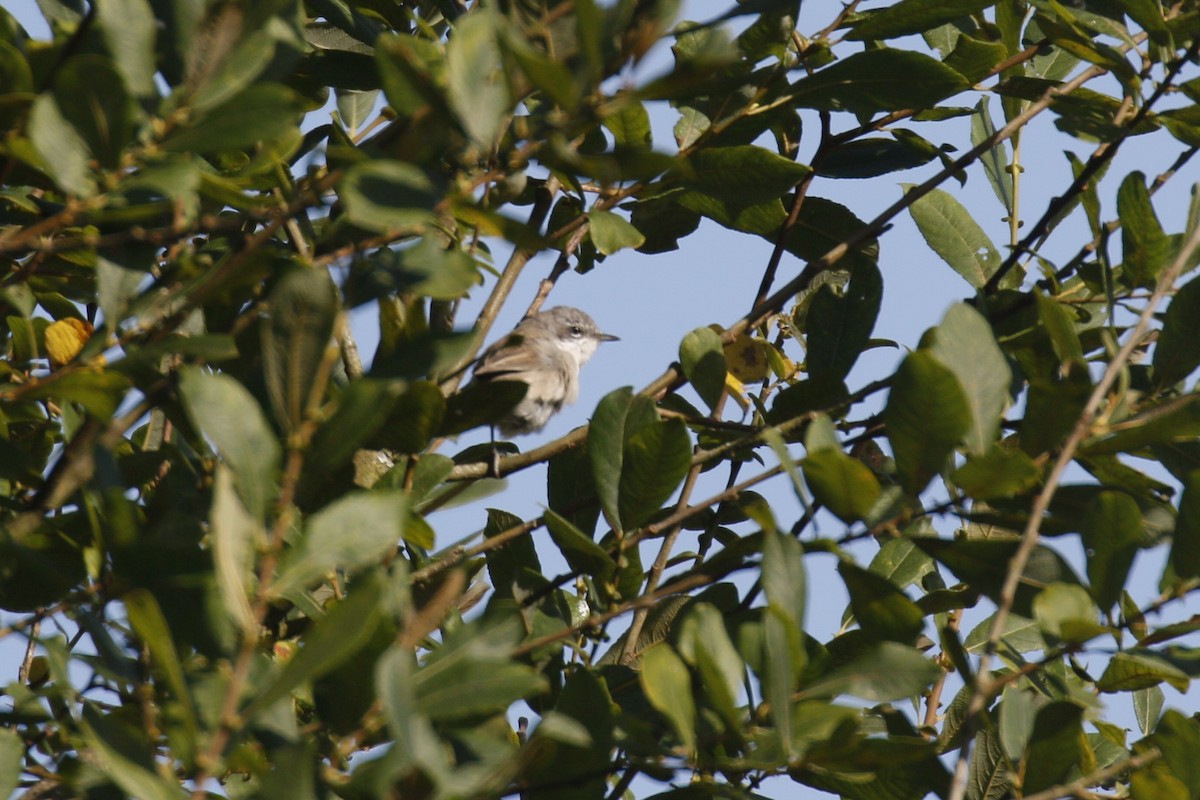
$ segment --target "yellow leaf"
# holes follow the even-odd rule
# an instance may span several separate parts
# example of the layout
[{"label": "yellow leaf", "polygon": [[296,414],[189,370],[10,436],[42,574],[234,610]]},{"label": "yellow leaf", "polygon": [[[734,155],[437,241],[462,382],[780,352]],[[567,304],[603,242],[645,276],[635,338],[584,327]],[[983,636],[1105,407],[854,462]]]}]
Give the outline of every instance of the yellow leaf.
[{"label": "yellow leaf", "polygon": [[744,383],[764,380],[768,375],[770,366],[766,348],[770,347],[769,343],[744,334],[739,336],[730,344],[725,346],[724,352],[729,372]]},{"label": "yellow leaf", "polygon": [[86,321],[74,318],[67,318],[53,323],[46,328],[44,334],[44,342],[52,367],[68,363],[77,356],[93,332],[93,326]]}]

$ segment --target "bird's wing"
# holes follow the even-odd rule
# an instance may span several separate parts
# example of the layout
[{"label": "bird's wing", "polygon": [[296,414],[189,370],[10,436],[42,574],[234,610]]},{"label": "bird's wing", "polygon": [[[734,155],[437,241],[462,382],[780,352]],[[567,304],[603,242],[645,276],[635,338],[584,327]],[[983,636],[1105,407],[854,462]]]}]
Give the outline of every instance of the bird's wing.
[{"label": "bird's wing", "polygon": [[519,346],[524,339],[518,334],[510,334],[491,345],[483,354],[474,370],[474,377],[489,379],[502,379],[507,376],[536,369],[541,365],[537,355]]}]

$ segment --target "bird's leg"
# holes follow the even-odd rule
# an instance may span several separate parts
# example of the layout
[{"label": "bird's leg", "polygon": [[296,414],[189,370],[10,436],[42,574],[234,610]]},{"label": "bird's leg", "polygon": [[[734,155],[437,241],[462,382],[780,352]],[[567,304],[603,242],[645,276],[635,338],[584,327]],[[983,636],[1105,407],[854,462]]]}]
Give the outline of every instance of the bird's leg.
[{"label": "bird's leg", "polygon": [[491,456],[489,466],[489,477],[500,479],[500,454],[495,441],[495,426],[489,426],[491,438]]}]

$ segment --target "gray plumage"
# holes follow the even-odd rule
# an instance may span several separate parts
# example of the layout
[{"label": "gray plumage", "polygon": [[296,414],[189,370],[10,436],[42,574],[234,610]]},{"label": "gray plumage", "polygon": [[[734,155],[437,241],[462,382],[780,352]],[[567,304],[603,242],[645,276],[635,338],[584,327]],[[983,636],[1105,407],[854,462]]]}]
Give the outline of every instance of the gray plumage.
[{"label": "gray plumage", "polygon": [[592,318],[582,311],[571,307],[555,307],[524,319],[508,334],[485,350],[474,369],[473,382],[518,381],[528,384],[526,395],[508,415],[496,424],[504,436],[536,432],[544,427],[551,416],[579,396],[579,369],[589,360],[601,342],[617,340],[616,336],[600,332]]}]

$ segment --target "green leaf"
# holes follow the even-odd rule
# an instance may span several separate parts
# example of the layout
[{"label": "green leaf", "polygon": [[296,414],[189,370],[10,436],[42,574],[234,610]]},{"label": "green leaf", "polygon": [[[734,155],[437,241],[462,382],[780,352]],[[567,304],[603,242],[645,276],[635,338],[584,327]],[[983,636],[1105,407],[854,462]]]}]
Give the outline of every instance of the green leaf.
[{"label": "green leaf", "polygon": [[851,661],[805,688],[801,693],[804,698],[829,697],[847,694],[872,702],[887,702],[915,696],[921,693],[942,674],[942,670],[919,651],[909,646],[893,642],[884,642],[864,651]]},{"label": "green leaf", "polygon": [[783,614],[788,624],[802,631],[805,617],[806,591],[806,578],[801,545],[795,538],[781,533],[764,534],[763,543],[762,584],[768,601]]},{"label": "green leaf", "polygon": [[1167,387],[1185,379],[1200,365],[1200,338],[1195,335],[1200,326],[1200,279],[1193,279],[1178,289],[1167,308],[1162,328],[1153,355],[1154,382],[1161,387]]},{"label": "green leaf", "polygon": [[818,290],[808,311],[806,326],[808,332],[806,362],[809,375],[814,379],[842,380],[848,375],[862,351],[868,347],[881,304],[883,291],[882,277],[877,266],[868,262],[859,262],[853,270],[845,291],[839,296],[828,283]]},{"label": "green leaf", "polygon": [[1152,287],[1159,273],[1166,265],[1172,254],[1171,240],[1164,232],[1151,203],[1145,175],[1139,171],[1131,172],[1123,181],[1117,194],[1117,207],[1121,223],[1123,258],[1123,268],[1133,282],[1140,287]]},{"label": "green leaf", "polygon": [[964,438],[965,449],[970,454],[982,454],[991,447],[998,433],[1002,416],[1009,403],[1009,389],[1012,378],[1010,368],[986,319],[975,309],[963,302],[951,307],[936,330],[932,352],[958,379],[971,413],[971,424]]},{"label": "green leaf", "polygon": [[68,121],[54,96],[43,92],[33,103],[28,125],[29,136],[42,160],[47,173],[65,193],[89,198],[95,191],[95,186],[90,176],[88,147],[79,133]]},{"label": "green leaf", "polygon": [[827,110],[842,110],[857,114],[873,114],[877,112],[926,108],[969,87],[968,81],[959,73],[930,57],[916,52],[880,48],[854,54],[794,83],[790,94],[797,106]]},{"label": "green leaf", "polygon": [[1073,368],[1064,376],[1051,378],[1031,378],[1027,399],[1025,415],[1021,422],[1019,441],[1023,451],[1034,456],[1054,450],[1075,425],[1092,390],[1089,376],[1085,369]]},{"label": "green leaf", "polygon": [[1195,470],[1188,473],[1180,503],[1173,534],[1173,539],[1168,563],[1178,577],[1184,580],[1200,576],[1200,470]]},{"label": "green leaf", "polygon": [[280,575],[270,588],[277,598],[305,588],[328,574],[337,571],[353,572],[380,561],[398,545],[404,533],[405,514],[408,504],[407,497],[400,491],[374,491],[348,494],[314,514],[307,522],[303,538],[297,548],[289,552],[280,568]]},{"label": "green leaf", "polygon": [[153,80],[156,72],[155,55],[156,24],[154,11],[148,0],[108,0],[96,8],[96,24],[115,65],[119,71],[129,92],[138,96],[149,96],[158,93]]},{"label": "green leaf", "polygon": [[90,152],[105,169],[117,169],[120,165],[122,152],[133,133],[133,114],[131,100],[113,62],[95,54],[85,54],[68,59],[59,71],[54,83],[54,94],[64,115],[85,142]]},{"label": "green leaf", "polygon": [[[527,794],[529,800],[583,800],[607,796],[608,787],[605,778],[609,769],[618,707],[610,693],[606,681],[593,670],[578,669],[567,671],[563,687],[551,712],[562,723],[582,732],[586,736],[587,744],[554,734],[555,725],[545,730],[546,717],[530,739],[530,754],[541,753],[541,758],[534,758],[525,773],[529,787]],[[584,3],[577,0],[576,9]]]},{"label": "green leaf", "polygon": [[1001,42],[978,39],[972,36],[964,34],[958,37],[953,51],[946,56],[944,63],[964,76],[969,82],[976,83],[986,78],[993,69],[1004,60],[1008,53],[1007,47]]},{"label": "green leaf", "polygon": [[97,300],[103,314],[105,325],[108,331],[113,334],[117,333],[119,324],[124,318],[130,306],[130,302],[136,295],[141,284],[148,277],[145,272],[124,268],[103,256],[97,255],[96,263]]},{"label": "green leaf", "polygon": [[[1018,614],[1010,614],[1006,617],[999,641],[1004,647],[1018,653],[1024,653],[1045,649],[1047,645],[1036,622]],[[964,649],[972,653],[977,653],[986,648],[993,618],[988,617],[973,628],[963,642]]]},{"label": "green leaf", "polygon": [[1080,706],[1064,701],[1056,701],[1048,704],[1038,711],[1023,762],[1024,773],[1022,786],[1025,794],[1032,794],[1047,789],[1061,782],[1083,757],[1082,745],[1083,740],[1082,720],[1083,710]]},{"label": "green leaf", "polygon": [[[332,414],[323,422],[314,435],[305,460],[306,470],[314,474],[314,480],[326,481],[330,473],[350,462],[354,454],[384,423],[391,414],[399,396],[409,388],[404,383],[363,378],[350,383],[337,395],[337,404]],[[400,452],[415,452],[406,448]]]},{"label": "green leaf", "polygon": [[445,416],[438,431],[440,435],[451,436],[481,425],[494,424],[514,409],[524,397],[530,386],[522,381],[492,381],[487,383],[472,383],[447,399]]},{"label": "green leaf", "polygon": [[835,448],[824,448],[808,455],[801,463],[805,479],[815,498],[819,501],[832,513],[845,522],[849,523],[865,518],[877,501],[882,490],[877,478],[865,464]]},{"label": "green leaf", "polygon": [[590,235],[593,242],[600,253],[607,256],[626,248],[638,248],[646,239],[639,230],[621,216],[610,211],[593,210],[588,213]]},{"label": "green leaf", "polygon": [[417,672],[414,686],[417,710],[436,722],[464,719],[502,712],[517,701],[544,692],[548,687],[546,679],[526,664],[471,657],[466,655],[442,660]]},{"label": "green leaf", "polygon": [[326,358],[338,312],[336,291],[325,268],[289,267],[268,296],[269,319],[261,328],[266,388],[276,419],[286,431],[296,432],[308,417],[310,407],[324,396],[313,397],[314,387],[323,386],[327,377],[320,370],[329,368]]},{"label": "green leaf", "polygon": [[910,495],[919,494],[934,476],[941,472],[952,452],[971,429],[971,410],[960,383],[951,370],[946,367],[929,351],[919,349],[907,356],[894,376],[884,416],[901,484]]},{"label": "green leaf", "polygon": [[1164,694],[1160,687],[1154,686],[1143,689],[1135,690],[1132,694],[1133,707],[1140,731],[1144,734],[1148,734],[1157,722],[1161,714],[1164,700]]},{"label": "green leaf", "polygon": [[1187,692],[1190,681],[1189,675],[1153,651],[1147,650],[1129,650],[1114,654],[1096,684],[1099,691],[1107,693],[1141,690],[1157,686],[1164,681],[1180,692]]},{"label": "green leaf", "polygon": [[844,582],[850,597],[850,606],[859,625],[871,641],[894,641],[911,645],[924,628],[923,614],[920,608],[888,579],[876,573],[857,566],[847,561],[839,561],[838,571]]},{"label": "green leaf", "polygon": [[976,733],[971,760],[966,796],[975,800],[1004,800],[1012,795],[1012,781],[1010,764],[997,740],[997,735],[985,727]]},{"label": "green leaf", "polygon": [[845,37],[852,40],[886,39],[923,32],[946,23],[952,22],[988,7],[992,3],[987,0],[903,0],[892,5],[863,15]]},{"label": "green leaf", "polygon": [[567,110],[575,109],[579,105],[580,92],[569,67],[561,61],[550,57],[547,53],[533,46],[512,26],[504,26],[499,41],[505,55],[514,61],[532,85],[545,94],[547,98]]},{"label": "green leaf", "polygon": [[358,582],[346,598],[332,605],[327,614],[315,624],[301,640],[299,648],[286,663],[283,668],[252,700],[239,714],[242,719],[248,721],[282,699],[305,682],[321,676],[353,656],[373,633],[377,616],[380,612],[381,588],[377,580]]},{"label": "green leaf", "polygon": [[1037,703],[1036,697],[1032,692],[1010,685],[1005,687],[998,705],[998,731],[1000,742],[1004,752],[1013,763],[1017,763],[1024,752],[1032,735],[1036,717]]},{"label": "green leaf", "polygon": [[981,455],[970,456],[962,466],[955,470],[952,477],[953,483],[969,496],[976,499],[983,500],[1012,497],[1023,493],[1034,487],[1042,478],[1042,470],[1027,454],[1019,450],[1010,450],[998,442]]},{"label": "green leaf", "polygon": [[681,623],[678,644],[680,656],[698,671],[706,694],[731,730],[738,730],[742,723],[737,704],[745,678],[745,666],[727,631],[722,612],[715,606],[706,602],[697,602],[690,606]]},{"label": "green leaf", "polygon": [[602,124],[613,135],[614,143],[618,148],[647,149],[652,146],[652,129],[649,115],[644,105],[631,98],[602,120]]},{"label": "green leaf", "polygon": [[1046,635],[1065,642],[1080,643],[1107,631],[1097,623],[1098,610],[1092,598],[1084,588],[1077,585],[1056,583],[1048,586],[1034,598],[1033,607],[1034,617]]},{"label": "green leaf", "polygon": [[764,148],[751,145],[703,148],[695,152],[688,160],[684,183],[688,187],[723,201],[733,206],[743,208],[778,199],[791,190],[811,171],[809,167],[774,153]]},{"label": "green leaf", "polygon": [[169,134],[161,146],[167,151],[209,153],[250,148],[261,142],[274,141],[295,128],[304,109],[300,97],[287,87],[277,84],[257,83],[225,102],[188,121],[186,125]]},{"label": "green leaf", "polygon": [[[951,570],[958,578],[994,601],[998,601],[1005,578],[1007,567],[1019,545],[1016,539],[966,539],[949,541],[930,537],[919,537],[912,540],[914,544]],[[1015,613],[1023,617],[1031,617],[1034,598],[1047,586],[1053,583],[1080,583],[1063,558],[1052,549],[1040,545],[1034,549],[1019,582],[1012,608]]]},{"label": "green leaf", "polygon": [[600,511],[595,501],[595,483],[592,476],[592,467],[586,442],[584,446],[565,450],[552,456],[547,466],[547,505],[561,515],[586,534],[591,535],[595,530]]},{"label": "green leaf", "polygon": [[226,613],[245,635],[254,635],[258,627],[249,602],[250,593],[254,580],[253,569],[256,549],[265,545],[265,531],[261,517],[251,516],[238,498],[230,469],[223,465],[218,465],[214,479],[213,501],[209,519],[213,538],[213,559],[216,582]]},{"label": "green leaf", "polygon": [[1035,291],[1034,295],[1037,305],[1039,320],[1049,338],[1055,355],[1060,362],[1075,361],[1083,361],[1083,351],[1071,312],[1060,303]]},{"label": "green leaf", "polygon": [[1167,711],[1159,721],[1150,740],[1163,753],[1163,759],[1170,768],[1173,775],[1183,783],[1193,797],[1200,795],[1200,764],[1195,756],[1200,752],[1200,728],[1194,719],[1172,709]]},{"label": "green leaf", "polygon": [[863,137],[840,145],[813,165],[815,172],[822,177],[845,179],[860,179],[874,177],[923,165],[932,160],[935,155],[915,148],[903,141],[880,137]]},{"label": "green leaf", "polygon": [[505,126],[512,104],[497,41],[497,33],[500,17],[489,10],[485,9],[462,16],[456,24],[446,49],[446,88],[448,100],[468,135],[476,145],[486,150],[494,146]]},{"label": "green leaf", "polygon": [[652,401],[648,398],[633,395],[631,387],[620,387],[602,398],[594,412],[589,430],[588,453],[591,460],[597,495],[606,520],[616,530],[621,530],[621,492],[626,444],[627,439],[643,427],[657,423],[657,412]]},{"label": "green leaf", "polygon": [[113,416],[131,385],[129,378],[114,370],[89,370],[74,370],[36,386],[24,393],[23,397],[30,400],[51,397],[64,401],[77,403],[97,419],[106,420]]},{"label": "green leaf", "polygon": [[[538,554],[531,536],[520,536],[499,547],[488,550],[486,554],[488,573],[497,596],[503,598],[513,598],[514,589],[523,571],[528,570],[540,574],[542,570]],[[502,532],[523,525],[523,519],[500,509],[488,508],[487,513],[487,523],[483,531],[485,540],[490,539]]]},{"label": "green leaf", "polygon": [[710,409],[715,411],[724,392],[727,367],[721,337],[709,327],[701,327],[692,331],[685,336],[679,347],[680,361],[684,374],[693,387]]},{"label": "green leaf", "polygon": [[1128,495],[1113,490],[1100,493],[1088,506],[1079,528],[1087,551],[1087,572],[1092,594],[1102,610],[1107,612],[1119,600],[1134,559],[1143,538],[1143,526],[1141,512],[1136,502]]},{"label": "green leaf", "polygon": [[434,207],[441,198],[432,180],[418,167],[404,162],[385,160],[372,160],[357,163],[348,169],[339,186],[339,193],[345,205],[348,220],[357,226],[380,233],[422,232],[434,220]]},{"label": "green leaf", "polygon": [[691,677],[684,662],[667,643],[663,642],[647,650],[642,656],[639,680],[649,702],[670,721],[687,754],[696,753],[696,709],[691,686]]},{"label": "green leaf", "polygon": [[[403,386],[390,409],[390,414],[370,442],[397,453],[417,453],[426,448],[442,423],[446,413],[447,402],[437,384],[431,381],[416,381]],[[365,413],[359,420],[371,419]],[[342,441],[343,453],[346,448],[346,441]],[[389,407],[385,402],[385,409]]]},{"label": "green leaf", "polygon": [[[1004,142],[999,142],[984,152],[979,160],[994,192],[1007,212],[1012,213],[1013,201],[1012,177],[1009,171],[1009,165]],[[971,119],[971,144],[976,146],[989,139],[995,134],[995,128],[988,104],[989,97],[985,96],[978,101]]]},{"label": "green leaf", "polygon": [[682,420],[670,419],[643,426],[626,438],[619,487],[619,516],[622,530],[630,530],[642,524],[660,508],[679,486],[691,465],[692,443],[686,426]]},{"label": "green leaf", "polygon": [[149,651],[154,667],[161,672],[166,685],[182,709],[184,731],[194,749],[198,726],[195,707],[185,679],[182,665],[168,624],[153,594],[145,589],[138,588],[122,595],[121,599],[134,631]]},{"label": "green leaf", "polygon": [[423,237],[414,245],[398,249],[380,248],[352,262],[344,290],[348,307],[356,307],[385,295],[403,293],[441,300],[458,300],[479,283],[480,273],[475,260],[465,252],[455,247],[447,248],[433,235]]},{"label": "green leaf", "polygon": [[[935,189],[909,205],[909,212],[926,242],[949,266],[957,272],[974,288],[981,289],[1001,265],[1002,259],[991,240],[962,204],[946,191]],[[904,186],[906,192],[913,187],[909,184]]]},{"label": "green leaf", "polygon": [[547,529],[556,545],[572,570],[584,575],[591,576],[599,582],[603,583],[611,580],[616,570],[616,564],[606,550],[577,528],[568,520],[552,510],[547,509],[544,514]]},{"label": "green leaf", "polygon": [[280,446],[255,399],[240,383],[226,375],[210,372],[198,367],[186,366],[179,369],[181,399],[193,423],[211,441],[234,474],[238,493],[253,518],[264,520],[276,490],[275,483],[280,460]]},{"label": "green leaf", "polygon": [[24,741],[20,734],[12,728],[7,727],[0,729],[0,795],[10,797],[18,785],[21,777],[25,751]]},{"label": "green leaf", "polygon": [[374,677],[376,692],[380,700],[389,731],[395,739],[395,751],[402,757],[404,765],[420,765],[434,772],[445,767],[446,757],[442,750],[442,741],[435,732],[429,719],[418,711],[414,690],[413,676],[417,671],[412,649],[397,643],[380,657],[374,668]]},{"label": "green leaf", "polygon": [[99,713],[91,703],[83,705],[83,714],[79,726],[87,746],[87,755],[104,776],[109,778],[130,796],[146,800],[180,800],[188,796],[176,782],[164,780],[145,763],[125,752],[127,743],[117,721]]},{"label": "green leaf", "polygon": [[883,544],[869,565],[871,571],[887,579],[896,586],[902,589],[914,583],[927,574],[933,572],[936,568],[931,558],[917,548],[909,538],[900,537],[891,539]]}]

